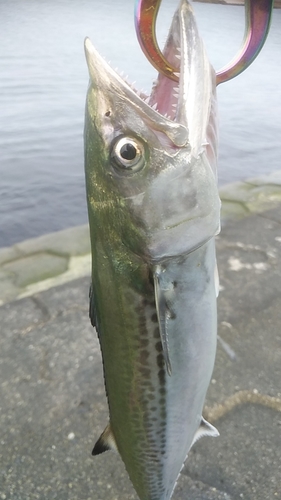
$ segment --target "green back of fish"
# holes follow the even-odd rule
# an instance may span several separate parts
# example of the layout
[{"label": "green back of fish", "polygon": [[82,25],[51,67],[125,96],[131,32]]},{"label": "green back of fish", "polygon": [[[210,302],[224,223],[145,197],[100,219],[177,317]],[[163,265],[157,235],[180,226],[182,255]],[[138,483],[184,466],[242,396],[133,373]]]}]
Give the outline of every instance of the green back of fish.
[{"label": "green back of fish", "polygon": [[[143,399],[144,395],[143,383],[145,376],[145,370],[141,358],[144,346],[149,343],[148,337],[153,334],[147,330],[144,308],[150,307],[151,315],[155,314],[154,292],[149,266],[122,242],[122,235],[125,227],[129,239],[136,248],[140,245],[141,237],[136,226],[132,222],[128,213],[105,171],[110,158],[102,138],[98,133],[98,126],[88,114],[86,118],[85,135],[85,161],[90,229],[92,244],[92,272],[93,306],[101,348],[104,368],[106,391],[108,395],[111,427],[120,453],[125,463],[132,481],[141,498],[147,498],[147,487],[145,483],[147,476],[145,454],[147,444],[147,417],[144,413]],[[160,340],[159,334],[154,332],[153,345]],[[92,97],[89,106],[94,102]]]}]

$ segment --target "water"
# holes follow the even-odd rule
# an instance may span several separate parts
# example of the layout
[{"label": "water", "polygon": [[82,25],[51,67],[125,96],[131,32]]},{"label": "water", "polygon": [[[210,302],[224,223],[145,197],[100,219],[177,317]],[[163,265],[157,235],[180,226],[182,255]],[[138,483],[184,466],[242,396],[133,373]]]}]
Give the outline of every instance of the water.
[{"label": "water", "polygon": [[[1,0],[0,11],[1,26],[0,37],[0,246],[8,246],[24,239],[87,222],[83,164],[83,129],[85,96],[88,82],[88,74],[83,53],[83,38],[89,36],[101,54],[115,66],[125,70],[140,88],[148,89],[156,74],[143,55],[136,40],[133,23],[133,0],[27,0]],[[281,11],[275,10],[269,39],[256,62],[240,77],[218,88],[220,111],[220,147],[219,178],[220,184],[270,172],[280,168],[281,108],[280,64],[281,56],[281,39],[280,35]],[[217,69],[230,60],[240,45],[243,36],[244,22],[244,8],[233,6],[194,4],[201,33],[204,38],[211,61]],[[158,34],[159,42],[164,41],[177,0],[163,0],[160,11]]]}]

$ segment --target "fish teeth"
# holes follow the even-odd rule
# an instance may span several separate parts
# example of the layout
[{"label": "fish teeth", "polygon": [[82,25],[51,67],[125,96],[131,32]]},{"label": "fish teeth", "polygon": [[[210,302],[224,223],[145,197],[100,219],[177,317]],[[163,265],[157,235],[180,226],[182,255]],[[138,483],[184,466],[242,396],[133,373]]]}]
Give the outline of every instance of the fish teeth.
[{"label": "fish teeth", "polygon": [[175,54],[175,57],[180,60],[181,59],[181,55],[179,54]]},{"label": "fish teeth", "polygon": [[157,108],[158,104],[156,103],[152,105],[151,108],[155,110],[157,110]]},{"label": "fish teeth", "polygon": [[180,73],[178,72],[174,72],[174,75],[179,78],[180,77]]}]

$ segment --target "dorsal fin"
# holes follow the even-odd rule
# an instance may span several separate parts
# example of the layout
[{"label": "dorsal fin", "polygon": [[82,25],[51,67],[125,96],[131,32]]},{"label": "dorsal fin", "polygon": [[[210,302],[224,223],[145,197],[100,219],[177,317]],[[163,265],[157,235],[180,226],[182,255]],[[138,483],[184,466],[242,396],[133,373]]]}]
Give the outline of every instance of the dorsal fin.
[{"label": "dorsal fin", "polygon": [[171,376],[172,371],[169,353],[168,335],[167,326],[167,321],[169,318],[170,312],[166,301],[165,292],[161,286],[161,279],[160,281],[161,270],[160,266],[156,266],[154,273],[154,287],[156,307],[157,314],[159,326],[160,335],[165,363],[168,374]]},{"label": "dorsal fin", "polygon": [[92,455],[98,455],[106,451],[111,450],[118,451],[117,448],[116,442],[112,432],[110,424],[109,423],[97,441],[92,451]]},{"label": "dorsal fin", "polygon": [[202,417],[201,418],[201,422],[199,427],[196,432],[192,442],[191,447],[202,437],[207,436],[215,437],[219,436],[219,432],[218,431],[213,425],[208,422]]}]

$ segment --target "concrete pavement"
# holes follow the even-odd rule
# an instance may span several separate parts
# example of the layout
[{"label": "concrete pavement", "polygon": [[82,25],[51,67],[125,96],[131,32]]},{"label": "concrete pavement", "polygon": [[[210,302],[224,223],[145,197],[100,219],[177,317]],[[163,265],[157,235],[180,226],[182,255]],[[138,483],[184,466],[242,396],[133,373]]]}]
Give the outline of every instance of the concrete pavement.
[{"label": "concrete pavement", "polygon": [[[9,296],[2,291],[0,313],[1,334],[0,365],[0,499],[25,500],[33,499],[88,500],[137,500],[120,458],[111,451],[92,459],[90,450],[109,419],[103,384],[101,358],[97,339],[88,317],[89,259],[87,228],[83,228],[79,238],[73,238],[74,230],[66,230],[67,243],[63,247],[57,234],[57,248],[51,247],[47,236],[2,251],[2,258],[10,252],[15,258],[5,261],[1,269],[5,280],[18,290],[10,290]],[[220,432],[219,439],[204,438],[192,448],[181,475],[174,496],[174,500],[266,500],[281,499],[281,212],[281,174],[275,173],[269,178],[244,183],[223,189],[223,228],[217,244],[221,289],[218,305],[219,340],[216,364],[206,403],[205,416],[216,425]],[[20,265],[8,268],[6,264],[29,258],[21,268],[28,267],[39,253],[66,259],[65,267],[56,267],[57,278],[49,275],[40,281],[24,279]],[[75,258],[84,260],[81,275],[73,263]],[[69,269],[71,258],[73,276],[60,285]],[[86,233],[83,253],[78,245]]]}]

